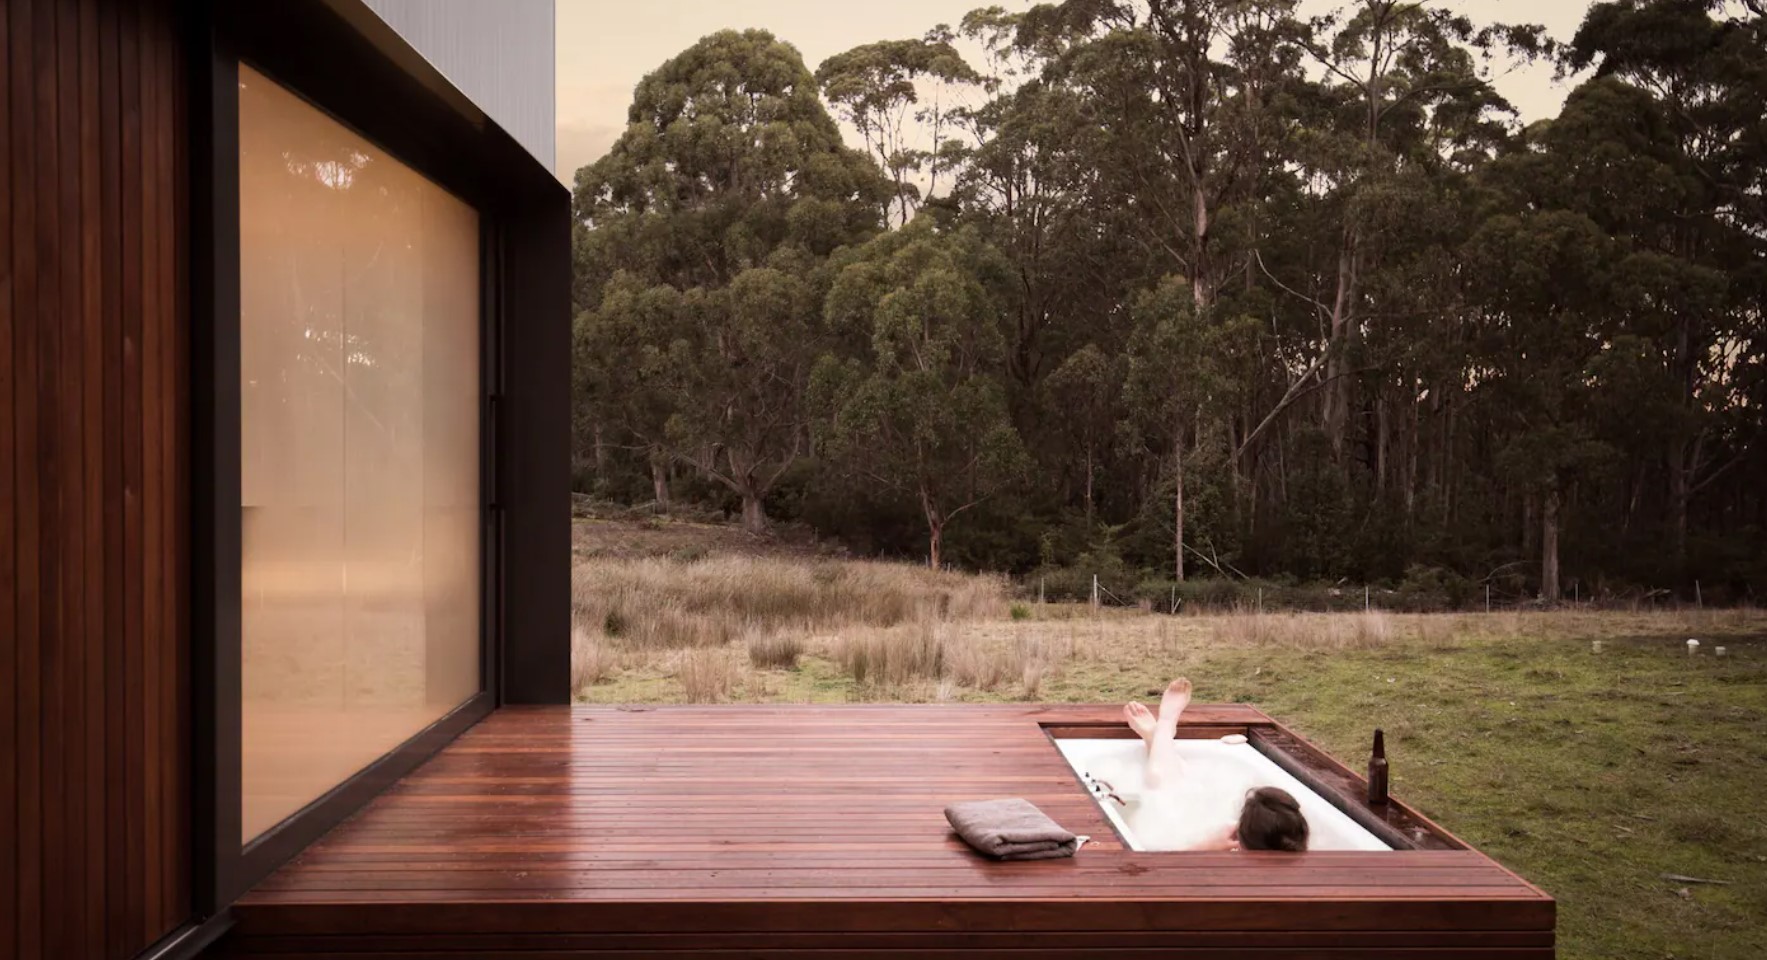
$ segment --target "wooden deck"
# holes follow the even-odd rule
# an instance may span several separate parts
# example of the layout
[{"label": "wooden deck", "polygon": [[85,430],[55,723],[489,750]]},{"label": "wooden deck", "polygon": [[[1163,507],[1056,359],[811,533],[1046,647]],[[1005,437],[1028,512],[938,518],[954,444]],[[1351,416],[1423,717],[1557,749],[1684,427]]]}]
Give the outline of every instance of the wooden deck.
[{"label": "wooden deck", "polygon": [[[1533,958],[1553,956],[1553,900],[1476,851],[1463,848],[1366,853],[1139,853],[1126,850],[1043,731],[1045,726],[1121,726],[1113,708],[1012,706],[722,706],[634,708],[521,708],[500,710],[242,899],[228,947],[232,956],[532,957],[716,956],[720,957],[1089,956],[1154,952],[1186,957],[1386,957]],[[1024,796],[1091,842],[1072,860],[998,864],[978,858],[951,835],[941,811],[951,800]],[[1217,727],[1271,730],[1269,718],[1244,705],[1194,705],[1186,724],[1215,736]]]}]

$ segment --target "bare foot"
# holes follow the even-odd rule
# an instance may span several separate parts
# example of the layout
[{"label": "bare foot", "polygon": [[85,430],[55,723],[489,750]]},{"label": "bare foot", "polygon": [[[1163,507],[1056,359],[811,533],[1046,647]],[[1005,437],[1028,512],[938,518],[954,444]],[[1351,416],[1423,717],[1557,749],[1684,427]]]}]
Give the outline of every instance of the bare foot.
[{"label": "bare foot", "polygon": [[1129,726],[1144,740],[1150,739],[1154,732],[1156,724],[1155,717],[1148,707],[1138,702],[1129,702],[1124,708],[1125,719]]},{"label": "bare foot", "polygon": [[1180,716],[1190,701],[1193,689],[1191,681],[1181,677],[1171,682],[1162,696],[1154,737],[1157,741],[1171,740],[1175,735]]}]

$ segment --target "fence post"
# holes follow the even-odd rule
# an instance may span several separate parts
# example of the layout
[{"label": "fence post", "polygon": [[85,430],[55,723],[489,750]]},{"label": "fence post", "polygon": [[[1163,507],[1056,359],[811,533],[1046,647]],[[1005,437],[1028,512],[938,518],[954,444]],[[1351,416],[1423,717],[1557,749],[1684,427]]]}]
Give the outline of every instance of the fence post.
[{"label": "fence post", "polygon": [[1045,576],[1040,575],[1039,580],[1038,602],[1042,606],[1045,602]]},{"label": "fence post", "polygon": [[1696,606],[1703,609],[1703,597],[1701,593],[1700,581],[1697,578],[1695,582],[1696,598]]},{"label": "fence post", "polygon": [[1368,613],[1368,584],[1362,584],[1362,613]]},{"label": "fence post", "polygon": [[1488,582],[1485,586],[1485,612],[1489,613],[1491,609],[1490,596],[1490,586]]},{"label": "fence post", "polygon": [[1095,614],[1100,604],[1099,593],[1099,584],[1098,577],[1095,573],[1092,578],[1092,585],[1090,602]]}]

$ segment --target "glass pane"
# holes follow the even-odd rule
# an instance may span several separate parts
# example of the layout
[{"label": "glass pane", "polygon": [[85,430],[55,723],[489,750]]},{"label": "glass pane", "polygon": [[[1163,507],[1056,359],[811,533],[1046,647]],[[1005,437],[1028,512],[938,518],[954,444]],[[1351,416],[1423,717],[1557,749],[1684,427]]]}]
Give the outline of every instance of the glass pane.
[{"label": "glass pane", "polygon": [[479,225],[476,211],[272,81],[244,66],[240,72],[243,660],[242,840],[249,840],[331,789],[474,694],[480,686],[479,340]]}]

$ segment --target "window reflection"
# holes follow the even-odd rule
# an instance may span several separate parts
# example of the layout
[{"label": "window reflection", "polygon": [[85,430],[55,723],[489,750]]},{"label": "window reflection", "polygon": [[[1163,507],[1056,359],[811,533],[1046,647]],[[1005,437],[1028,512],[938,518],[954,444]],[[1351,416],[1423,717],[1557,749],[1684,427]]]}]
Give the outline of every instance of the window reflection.
[{"label": "window reflection", "polygon": [[477,211],[259,73],[240,68],[243,660],[242,838],[247,841],[320,796],[479,690],[479,252]]}]

